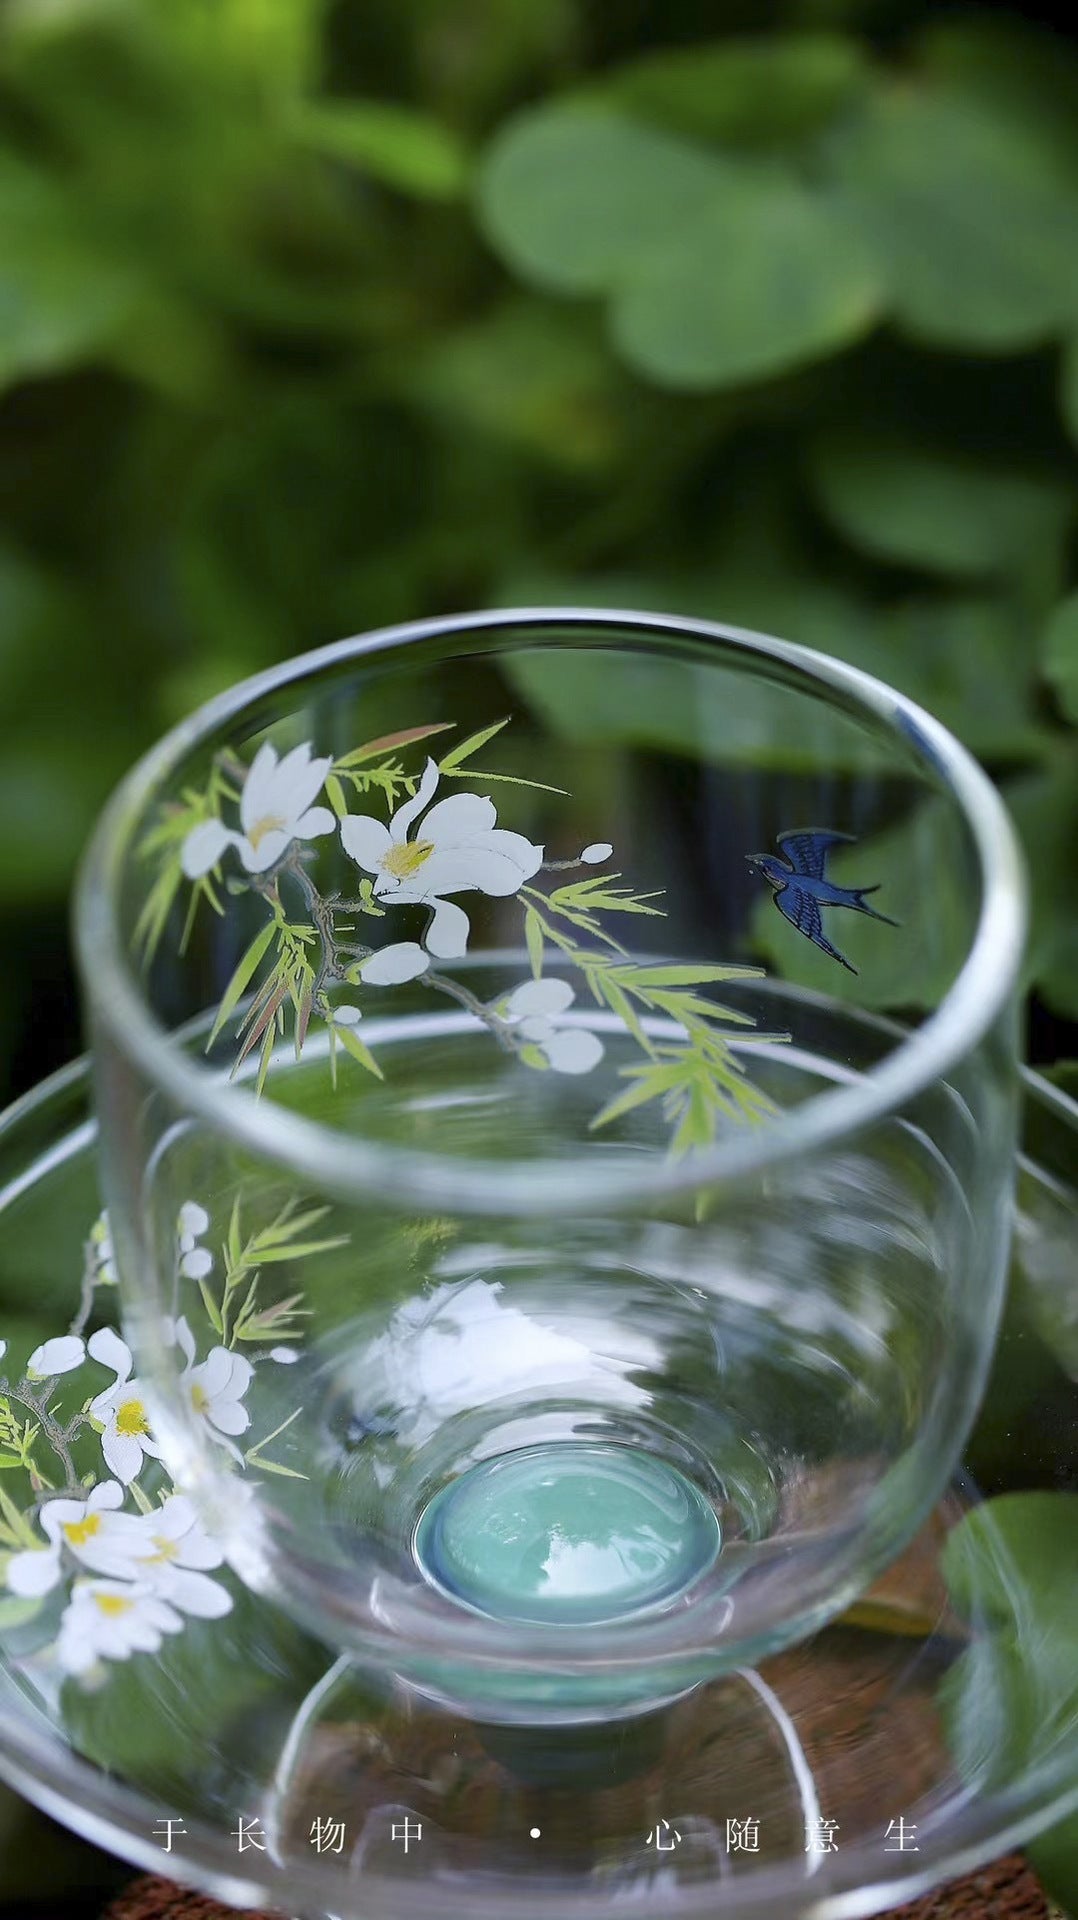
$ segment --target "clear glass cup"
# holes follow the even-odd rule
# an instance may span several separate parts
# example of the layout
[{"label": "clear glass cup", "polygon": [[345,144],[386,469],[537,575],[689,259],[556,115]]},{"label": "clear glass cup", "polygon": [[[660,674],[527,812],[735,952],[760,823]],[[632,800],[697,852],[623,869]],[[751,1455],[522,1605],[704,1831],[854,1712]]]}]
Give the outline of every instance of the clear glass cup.
[{"label": "clear glass cup", "polygon": [[993,1346],[1006,1262],[1016,1123],[1015,991],[1026,914],[1020,857],[1002,806],[977,765],[929,715],[856,670],[782,642],[688,620],[553,609],[458,616],[345,641],[228,692],[168,736],[131,774],[105,812],[80,876],[76,934],[94,1052],[105,1186],[137,1379],[117,1380],[106,1436],[119,1476],[156,1446],[203,1506],[247,1581],[346,1653],[486,1722],[581,1722],[637,1713],[805,1636],[850,1603],[908,1542],[944,1489],[973,1417]]}]

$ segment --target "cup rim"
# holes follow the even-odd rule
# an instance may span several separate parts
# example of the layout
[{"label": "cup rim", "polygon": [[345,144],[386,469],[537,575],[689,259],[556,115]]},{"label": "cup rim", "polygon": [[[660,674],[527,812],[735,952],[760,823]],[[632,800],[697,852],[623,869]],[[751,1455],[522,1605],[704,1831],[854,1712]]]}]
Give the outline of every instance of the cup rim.
[{"label": "cup rim", "polygon": [[[136,763],[109,798],[85,850],[75,884],[73,926],[78,965],[94,1024],[141,1075],[176,1105],[234,1143],[347,1200],[368,1192],[406,1197],[410,1206],[522,1217],[554,1205],[562,1215],[611,1208],[626,1211],[707,1187],[715,1189],[797,1156],[829,1146],[910,1103],[978,1044],[1002,1013],[1017,985],[1028,923],[1025,862],[1014,828],[995,787],[967,749],[931,714],[884,682],[830,656],[756,631],[685,616],[592,607],[539,606],[458,613],[384,627],[301,654],[225,690],[174,727]],[[123,940],[115,907],[124,861],[155,792],[191,753],[244,711],[296,684],[349,662],[473,634],[492,636],[530,629],[529,644],[540,645],[554,633],[600,631],[630,639],[682,641],[682,658],[705,645],[767,661],[793,679],[887,727],[951,794],[962,811],[980,861],[981,908],[969,950],[938,1007],[888,1055],[854,1082],[816,1094],[763,1129],[746,1130],[679,1159],[597,1167],[587,1162],[478,1161],[365,1140],[291,1112],[189,1059],[149,1008]]]}]

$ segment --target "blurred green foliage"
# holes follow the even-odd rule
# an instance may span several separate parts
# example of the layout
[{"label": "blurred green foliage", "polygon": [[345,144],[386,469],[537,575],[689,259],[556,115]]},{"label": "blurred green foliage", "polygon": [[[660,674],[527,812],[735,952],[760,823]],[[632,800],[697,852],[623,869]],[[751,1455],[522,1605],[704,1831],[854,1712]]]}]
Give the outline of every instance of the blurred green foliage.
[{"label": "blurred green foliage", "polygon": [[[1078,61],[1070,44],[1008,17],[860,0],[606,8],[581,0],[7,0],[0,18],[0,801],[0,926],[37,926],[52,949],[75,858],[105,791],[152,737],[217,688],[300,649],[379,622],[517,597],[633,600],[774,629],[866,664],[938,710],[1000,777],[1028,840],[1038,889],[1031,975],[1055,1015],[1077,1016],[1078,606],[1073,577],[1078,421]],[[25,1031],[31,1009],[29,975],[0,984],[9,1036]]]}]

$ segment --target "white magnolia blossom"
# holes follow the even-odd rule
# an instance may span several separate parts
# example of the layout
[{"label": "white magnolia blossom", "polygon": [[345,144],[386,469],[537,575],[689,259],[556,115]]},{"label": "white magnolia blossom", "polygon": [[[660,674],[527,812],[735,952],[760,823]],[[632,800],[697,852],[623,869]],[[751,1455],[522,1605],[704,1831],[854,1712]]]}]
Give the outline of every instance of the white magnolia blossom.
[{"label": "white magnolia blossom", "polygon": [[574,1075],[590,1072],[604,1056],[603,1044],[596,1033],[584,1026],[560,1024],[560,1020],[575,998],[574,989],[560,977],[527,981],[508,996],[504,1017],[525,1040],[539,1047],[551,1068],[560,1073]]},{"label": "white magnolia blossom", "polygon": [[94,1265],[94,1279],[96,1284],[118,1285],[118,1277],[114,1248],[107,1210],[103,1210],[91,1228],[89,1237]]},{"label": "white magnolia blossom", "polygon": [[108,1480],[93,1487],[84,1501],[62,1498],[48,1501],[41,1508],[40,1521],[48,1542],[44,1547],[14,1554],[7,1567],[7,1584],[14,1593],[26,1597],[37,1597],[50,1591],[61,1579],[61,1560],[65,1549],[87,1569],[115,1577],[128,1577],[132,1553],[139,1539],[139,1516],[119,1512],[125,1493],[115,1480]]},{"label": "white magnolia blossom", "polygon": [[165,1635],[181,1631],[185,1625],[181,1614],[154,1590],[131,1582],[102,1581],[78,1581],[61,1619],[57,1648],[58,1661],[67,1673],[83,1676],[90,1675],[101,1659],[116,1660],[125,1659],[135,1652],[157,1652]]},{"label": "white magnolia blossom", "polygon": [[198,1280],[206,1277],[213,1268],[213,1258],[209,1250],[198,1243],[209,1228],[209,1215],[203,1207],[194,1201],[187,1201],[180,1208],[177,1221],[177,1232],[179,1256],[179,1268],[182,1275]]},{"label": "white magnolia blossom", "polygon": [[88,1344],[89,1354],[116,1374],[113,1384],[91,1400],[88,1411],[91,1417],[103,1424],[102,1449],[106,1463],[112,1473],[126,1485],[136,1478],[142,1467],[144,1454],[159,1460],[162,1451],[152,1435],[149,1416],[140,1382],[130,1376],[134,1360],[126,1343],[110,1328],[102,1328],[90,1337]]},{"label": "white magnolia blossom", "polygon": [[[416,794],[395,812],[388,825],[370,815],[348,815],[341,823],[341,839],[347,853],[366,872],[374,875],[373,894],[396,904],[422,904],[433,910],[424,943],[430,954],[442,959],[458,958],[466,952],[470,928],[467,914],[447,896],[474,890],[497,898],[515,894],[542,864],[543,851],[520,834],[496,827],[496,808],[490,800],[471,793],[455,793],[431,806],[439,777],[437,764],[429,758]],[[414,977],[414,973],[403,973],[396,978]]]},{"label": "white magnolia blossom", "polygon": [[181,846],[181,866],[187,878],[198,879],[215,866],[229,844],[236,847],[247,872],[263,872],[275,864],[293,840],[315,837],[332,831],[337,823],[332,810],[314,804],[332,764],[332,757],[312,757],[311,743],[304,743],[279,759],[275,747],[265,742],[259,749],[246,776],[240,800],[241,831],[230,830],[215,818],[193,827]]},{"label": "white magnolia blossom", "polygon": [[47,1379],[73,1370],[82,1364],[85,1357],[85,1347],[82,1339],[74,1335],[64,1335],[51,1338],[35,1349],[30,1356],[26,1366],[27,1377],[32,1381]]},{"label": "white magnolia blossom", "polygon": [[187,1361],[179,1381],[195,1414],[205,1424],[210,1436],[241,1461],[243,1457],[228,1437],[245,1432],[250,1425],[250,1414],[241,1402],[255,1372],[250,1361],[220,1345],[213,1348],[203,1362],[197,1364],[195,1341],[186,1319],[182,1316],[175,1322],[175,1335]]}]

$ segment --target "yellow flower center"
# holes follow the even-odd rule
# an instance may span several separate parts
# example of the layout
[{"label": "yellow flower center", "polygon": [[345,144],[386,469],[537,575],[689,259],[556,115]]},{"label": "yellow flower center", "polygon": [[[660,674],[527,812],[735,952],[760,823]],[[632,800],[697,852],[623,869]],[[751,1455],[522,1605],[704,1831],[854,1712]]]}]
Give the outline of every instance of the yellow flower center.
[{"label": "yellow flower center", "polygon": [[120,1434],[131,1436],[149,1433],[149,1420],[143,1403],[135,1398],[121,1404],[117,1411],[115,1421],[116,1429]]},{"label": "yellow flower center", "polygon": [[196,1413],[204,1413],[208,1404],[208,1397],[201,1384],[196,1382],[190,1386],[190,1397],[192,1406]]},{"label": "yellow flower center", "polygon": [[96,1605],[101,1612],[107,1616],[119,1616],[130,1610],[134,1604],[133,1600],[119,1595],[96,1593],[93,1597]]},{"label": "yellow flower center", "polygon": [[263,816],[248,830],[247,837],[252,848],[256,853],[261,841],[270,832],[276,830],[284,830],[287,822],[283,816],[271,814]]},{"label": "yellow flower center", "polygon": [[101,1527],[101,1515],[92,1511],[79,1521],[63,1524],[62,1531],[72,1547],[78,1548],[85,1544],[99,1532]]},{"label": "yellow flower center", "polygon": [[404,841],[394,843],[381,861],[382,870],[399,879],[408,879],[422,867],[434,851],[434,842],[417,840],[412,842]]},{"label": "yellow flower center", "polygon": [[175,1559],[179,1550],[179,1543],[165,1536],[155,1535],[152,1542],[157,1551],[151,1556],[144,1556],[149,1564],[167,1563]]}]

